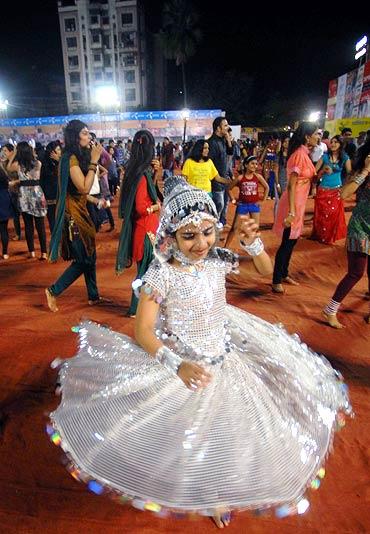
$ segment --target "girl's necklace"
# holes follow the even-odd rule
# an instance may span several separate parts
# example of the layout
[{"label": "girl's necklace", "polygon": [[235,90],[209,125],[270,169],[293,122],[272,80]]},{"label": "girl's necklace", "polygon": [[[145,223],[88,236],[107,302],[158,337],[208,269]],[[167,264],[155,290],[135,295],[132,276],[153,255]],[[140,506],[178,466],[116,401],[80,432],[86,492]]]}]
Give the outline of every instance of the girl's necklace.
[{"label": "girl's necklace", "polygon": [[204,270],[205,261],[204,259],[196,260],[191,260],[180,251],[176,248],[173,252],[173,256],[181,265],[185,270],[192,274],[197,275]]}]

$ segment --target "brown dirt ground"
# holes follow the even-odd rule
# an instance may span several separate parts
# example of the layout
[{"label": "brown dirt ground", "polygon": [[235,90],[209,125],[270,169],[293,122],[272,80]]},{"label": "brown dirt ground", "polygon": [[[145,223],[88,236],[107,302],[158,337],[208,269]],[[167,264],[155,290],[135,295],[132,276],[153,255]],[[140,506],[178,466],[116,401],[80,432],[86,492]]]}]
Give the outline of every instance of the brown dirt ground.
[{"label": "brown dirt ground", "polygon": [[[26,259],[26,241],[10,242],[10,261],[0,260],[1,346],[0,403],[8,416],[0,440],[0,533],[112,533],[125,532],[135,534],[184,533],[195,529],[202,534],[216,532],[216,528],[208,518],[199,518],[193,521],[158,518],[154,515],[118,505],[107,498],[95,496],[68,474],[60,463],[61,451],[50,442],[44,430],[48,413],[58,405],[60,398],[54,395],[56,372],[50,369],[50,363],[56,356],[69,357],[76,351],[76,335],[70,331],[83,317],[107,324],[118,331],[133,334],[133,320],[124,316],[129,303],[130,283],[135,273],[134,267],[120,277],[113,274],[118,232],[106,233],[105,229],[97,235],[98,283],[102,295],[113,300],[112,304],[92,308],[88,306],[83,280],[78,280],[58,301],[60,311],[53,315],[45,305],[44,288],[55,280],[65,267],[62,261],[55,265]],[[370,470],[369,466],[370,440],[370,366],[369,326],[363,320],[369,306],[364,297],[368,288],[366,277],[359,283],[345,300],[341,317],[347,328],[337,332],[323,323],[321,311],[345,271],[346,261],[343,241],[329,247],[303,238],[297,244],[292,261],[292,273],[302,284],[298,287],[289,287],[283,296],[271,294],[270,280],[258,277],[250,264],[243,268],[240,277],[233,276],[227,283],[228,302],[274,323],[282,322],[291,333],[297,332],[306,343],[329,359],[343,374],[350,389],[350,395],[356,416],[336,435],[333,452],[327,463],[327,474],[319,491],[310,493],[311,508],[305,515],[280,519],[272,517],[256,517],[248,513],[237,514],[227,531],[231,534],[286,533],[370,533]],[[269,253],[274,256],[279,240],[271,233],[273,201],[266,201],[261,217],[263,238]],[[313,201],[309,200],[306,216],[305,237],[310,234]],[[351,204],[347,204],[347,219],[350,214]]]}]

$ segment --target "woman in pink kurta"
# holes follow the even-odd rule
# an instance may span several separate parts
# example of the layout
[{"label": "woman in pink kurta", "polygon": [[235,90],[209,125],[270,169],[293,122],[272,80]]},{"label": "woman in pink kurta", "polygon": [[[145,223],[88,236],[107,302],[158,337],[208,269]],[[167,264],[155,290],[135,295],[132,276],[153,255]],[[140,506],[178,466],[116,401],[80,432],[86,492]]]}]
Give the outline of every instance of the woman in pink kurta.
[{"label": "woman in pink kurta", "polygon": [[284,293],[282,282],[298,285],[296,281],[289,276],[288,272],[290,259],[295,245],[302,232],[304,220],[305,207],[309,192],[311,182],[315,174],[315,168],[309,156],[309,149],[317,144],[318,138],[317,126],[313,123],[303,122],[294,133],[289,144],[287,168],[288,185],[280,200],[273,230],[283,239],[276,255],[272,288],[274,292]]}]

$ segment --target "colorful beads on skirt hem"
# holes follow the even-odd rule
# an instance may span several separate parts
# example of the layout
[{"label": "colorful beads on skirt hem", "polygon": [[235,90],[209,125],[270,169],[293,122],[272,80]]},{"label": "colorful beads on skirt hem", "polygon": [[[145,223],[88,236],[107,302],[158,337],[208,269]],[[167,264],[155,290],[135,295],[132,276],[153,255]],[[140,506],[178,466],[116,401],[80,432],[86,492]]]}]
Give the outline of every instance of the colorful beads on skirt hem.
[{"label": "colorful beads on skirt hem", "polygon": [[[120,505],[130,505],[142,511],[149,511],[154,513],[161,517],[184,518],[193,519],[198,516],[213,516],[215,512],[215,508],[209,509],[202,509],[186,510],[164,506],[152,500],[146,499],[136,496],[131,496],[118,491],[108,485],[105,485],[81,470],[74,462],[65,448],[60,434],[50,423],[46,427],[46,431],[54,445],[60,446],[64,451],[65,457],[64,462],[69,473],[75,480],[85,483],[90,491],[95,494],[108,496]],[[257,516],[274,515],[278,518],[282,518],[299,514],[304,514],[308,509],[310,504],[305,494],[293,501],[276,505],[268,505],[259,507],[247,506],[243,507],[223,506],[220,502],[219,508],[226,508],[235,512],[250,511]],[[308,484],[307,487],[314,491],[318,490],[321,485],[321,481],[326,476],[326,471],[324,467],[320,467],[315,476]],[[340,413],[340,420],[344,420],[344,415]],[[337,426],[341,428],[342,424]]]}]

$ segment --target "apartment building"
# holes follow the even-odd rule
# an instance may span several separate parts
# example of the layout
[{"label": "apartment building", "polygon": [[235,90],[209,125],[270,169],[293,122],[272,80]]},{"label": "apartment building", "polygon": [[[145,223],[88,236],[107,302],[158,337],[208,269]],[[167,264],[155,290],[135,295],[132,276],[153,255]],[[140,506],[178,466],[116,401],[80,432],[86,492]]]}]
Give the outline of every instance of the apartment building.
[{"label": "apartment building", "polygon": [[140,5],[140,0],[58,0],[58,8],[65,77],[68,113],[96,111],[100,109],[108,111],[129,111],[139,106],[147,106],[147,76],[145,32],[143,11]]}]

